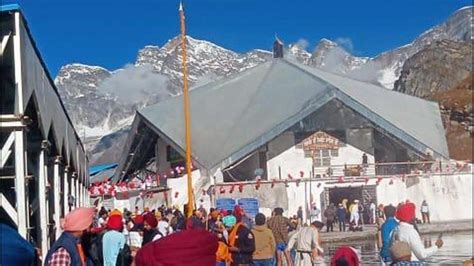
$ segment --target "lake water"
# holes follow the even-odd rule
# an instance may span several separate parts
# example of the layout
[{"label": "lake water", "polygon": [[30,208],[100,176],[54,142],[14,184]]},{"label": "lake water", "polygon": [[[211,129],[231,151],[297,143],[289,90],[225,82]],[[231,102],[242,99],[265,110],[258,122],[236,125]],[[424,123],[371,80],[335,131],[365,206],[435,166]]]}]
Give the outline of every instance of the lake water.
[{"label": "lake water", "polygon": [[[436,254],[426,260],[429,265],[461,265],[466,260],[473,257],[473,232],[467,231],[469,232],[464,232],[445,234],[443,236],[444,245]],[[378,259],[378,252],[375,241],[360,241],[351,245],[361,253],[362,265],[381,265]],[[322,244],[325,251],[325,260],[327,264],[335,251],[340,244],[327,243],[329,244]],[[426,247],[433,245],[438,238],[438,234],[434,234],[430,235],[423,235],[422,238],[424,241]]]}]

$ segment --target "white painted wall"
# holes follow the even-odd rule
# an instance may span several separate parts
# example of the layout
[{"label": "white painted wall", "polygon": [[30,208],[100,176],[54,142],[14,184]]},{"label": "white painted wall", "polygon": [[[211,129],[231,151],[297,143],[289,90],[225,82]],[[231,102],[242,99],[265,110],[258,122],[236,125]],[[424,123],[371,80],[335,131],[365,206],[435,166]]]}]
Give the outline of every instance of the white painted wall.
[{"label": "white painted wall", "polygon": [[[472,219],[472,187],[472,173],[464,174],[442,175],[434,175],[427,177],[418,177],[420,182],[408,188],[406,187],[407,180],[402,181],[402,177],[387,178],[382,180],[377,187],[377,204],[381,203],[385,205],[391,204],[396,206],[401,202],[405,202],[407,199],[416,204],[417,208],[417,217],[421,219],[420,207],[423,200],[426,199],[430,207],[432,221],[446,221]],[[326,181],[316,179],[312,181],[311,190],[308,182],[300,182],[298,186],[295,182],[288,183],[286,188],[279,183],[271,190],[268,184],[263,185],[259,192],[246,184],[244,193],[238,193],[236,188],[233,194],[217,195],[220,197],[254,197],[260,200],[261,204],[260,211],[269,216],[272,208],[277,207],[275,203],[280,202],[281,207],[285,209],[285,215],[291,216],[296,214],[299,206],[302,206],[304,211],[311,203],[311,193],[313,201],[321,210],[321,196],[324,191],[325,187],[358,187],[365,185],[376,185],[377,179],[373,178],[369,180],[367,184],[364,182],[355,182],[351,183],[351,178],[347,177],[344,183],[327,184]],[[286,189],[287,202],[279,201],[277,200],[284,197],[281,193],[286,193],[281,190]],[[322,183],[319,187],[317,183]]]},{"label": "white painted wall", "polygon": [[[268,144],[267,158],[271,158],[267,162],[268,179],[278,179],[279,175],[279,166],[281,169],[281,178],[286,180],[289,173],[294,177],[299,177],[299,172],[301,171],[305,172],[305,177],[309,177],[309,172],[312,171],[312,158],[305,158],[303,149],[297,149],[295,146],[295,139],[292,132],[285,132]],[[362,160],[363,151],[356,148],[348,144],[339,148],[339,156],[331,158],[331,165],[336,165],[340,167],[333,169],[333,176],[339,176],[343,175],[343,171],[342,167],[345,163],[350,164],[361,164]],[[327,167],[321,167],[319,168],[315,168],[315,174],[326,174]],[[375,175],[375,168],[372,166],[367,169],[366,175]],[[374,156],[367,153],[369,163],[374,163]],[[285,147],[291,147],[285,150]]]},{"label": "white painted wall", "polygon": [[420,207],[423,200],[426,200],[430,208],[430,217],[432,221],[442,221],[468,219],[472,219],[472,200],[472,192],[473,188],[472,180],[473,176],[471,172],[466,174],[444,175],[433,175],[428,178],[419,177],[419,184],[407,188],[401,179],[394,179],[392,185],[389,184],[389,180],[383,180],[377,188],[377,192],[378,202],[385,205],[392,204],[396,206],[399,202],[403,202],[407,199],[416,204],[417,208],[417,218],[421,219]]},{"label": "white painted wall", "polygon": [[[192,172],[194,196],[197,207],[203,205],[206,209],[211,207],[210,195],[203,195],[202,191],[203,189],[207,190],[211,184],[211,179],[205,176],[201,176],[200,170],[196,170]],[[171,188],[171,201],[173,205],[182,206],[187,203],[188,199],[187,190],[187,175],[177,178],[168,178],[167,183],[168,187]],[[174,197],[176,192],[178,192],[178,197]]]}]

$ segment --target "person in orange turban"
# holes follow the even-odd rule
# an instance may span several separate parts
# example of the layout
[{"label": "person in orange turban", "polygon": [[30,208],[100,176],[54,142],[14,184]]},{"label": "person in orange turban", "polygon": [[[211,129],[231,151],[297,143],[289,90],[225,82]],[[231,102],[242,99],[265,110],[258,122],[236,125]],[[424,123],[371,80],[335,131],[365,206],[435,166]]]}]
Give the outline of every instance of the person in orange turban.
[{"label": "person in orange turban", "polygon": [[81,241],[82,236],[91,230],[94,213],[94,208],[82,208],[77,208],[68,213],[62,221],[62,227],[64,231],[55,243],[52,245],[45,258],[45,265],[55,265],[65,260],[69,261],[71,265],[86,265],[86,263],[93,263],[86,256]]}]

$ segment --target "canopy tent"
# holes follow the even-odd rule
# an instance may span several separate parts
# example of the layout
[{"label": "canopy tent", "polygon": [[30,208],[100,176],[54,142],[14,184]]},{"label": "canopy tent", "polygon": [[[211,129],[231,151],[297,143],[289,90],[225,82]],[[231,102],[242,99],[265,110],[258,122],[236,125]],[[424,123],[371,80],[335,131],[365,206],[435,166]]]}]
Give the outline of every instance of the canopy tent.
[{"label": "canopy tent", "polygon": [[[241,159],[323,106],[335,98],[362,115],[374,124],[401,140],[420,154],[432,151],[434,156],[447,158],[449,155],[439,108],[437,103],[382,88],[378,86],[330,73],[281,58],[277,58],[251,69],[218,81],[206,84],[191,91],[190,101],[192,145],[193,159],[200,167],[210,171],[219,168],[223,169]],[[156,137],[162,138],[180,153],[184,155],[184,133],[182,97],[178,96],[146,108],[137,112],[124,152],[120,162],[115,180],[121,179],[127,174],[139,168],[143,161],[133,159],[133,150],[140,150],[140,145],[149,145],[141,138],[144,134],[136,133],[143,129],[149,137],[152,131],[156,142]]]}]

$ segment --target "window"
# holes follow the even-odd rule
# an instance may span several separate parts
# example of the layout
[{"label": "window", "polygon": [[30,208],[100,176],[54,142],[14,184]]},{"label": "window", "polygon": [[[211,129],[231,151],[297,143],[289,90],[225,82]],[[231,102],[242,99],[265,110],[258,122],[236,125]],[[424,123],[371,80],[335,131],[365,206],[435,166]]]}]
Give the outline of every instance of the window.
[{"label": "window", "polygon": [[333,157],[337,157],[338,155],[338,150],[336,149],[334,150],[323,149],[319,150],[316,150],[314,156],[314,166],[317,167],[329,167],[331,164],[331,158]]},{"label": "window", "polygon": [[317,167],[330,166],[330,161],[329,150],[315,150],[314,159],[314,166]]}]

